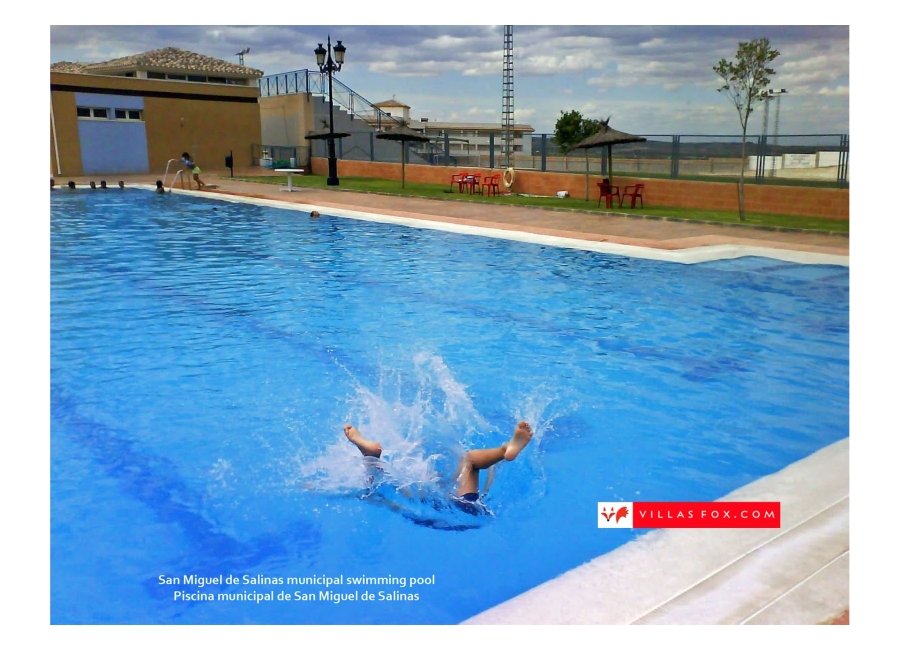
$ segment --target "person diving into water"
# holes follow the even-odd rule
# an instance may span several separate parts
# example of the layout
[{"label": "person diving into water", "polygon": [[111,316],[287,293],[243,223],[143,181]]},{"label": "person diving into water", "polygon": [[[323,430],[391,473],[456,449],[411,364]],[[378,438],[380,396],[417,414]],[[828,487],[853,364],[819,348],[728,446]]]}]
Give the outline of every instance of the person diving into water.
[{"label": "person diving into water", "polygon": [[[520,420],[510,440],[498,447],[470,450],[465,453],[453,477],[456,484],[456,494],[451,496],[455,505],[462,510],[470,514],[484,514],[484,509],[481,499],[487,492],[493,482],[495,465],[504,460],[513,461],[529,443],[533,435],[530,424]],[[380,458],[383,450],[379,442],[366,439],[359,430],[347,423],[344,427],[345,435],[360,451],[364,457]],[[489,472],[482,492],[480,488],[480,471],[485,469]]]}]

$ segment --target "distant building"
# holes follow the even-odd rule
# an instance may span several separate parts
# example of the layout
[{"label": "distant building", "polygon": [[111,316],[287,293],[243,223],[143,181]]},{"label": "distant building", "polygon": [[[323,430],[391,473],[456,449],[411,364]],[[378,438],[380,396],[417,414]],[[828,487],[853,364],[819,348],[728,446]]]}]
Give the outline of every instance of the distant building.
[{"label": "distant building", "polygon": [[[397,120],[402,120],[412,129],[428,136],[439,146],[443,148],[447,143],[451,146],[448,152],[451,156],[474,156],[491,153],[491,135],[496,156],[501,153],[503,135],[503,127],[500,123],[480,122],[433,122],[426,118],[416,120],[410,119],[409,112],[411,107],[395,99],[390,99],[373,105]],[[513,128],[513,154],[527,156],[531,156],[531,139],[528,134],[534,133],[534,128],[527,124],[516,124]],[[373,125],[375,117],[367,117],[367,121]]]},{"label": "distant building", "polygon": [[[449,143],[449,155],[454,156],[473,156],[491,153],[491,136],[493,136],[493,147],[495,155],[501,155],[503,126],[499,123],[437,122],[424,118],[415,121],[409,117],[411,107],[395,99],[372,104],[388,114],[393,118],[405,121],[409,127],[426,135],[442,148]],[[531,141],[530,134],[534,133],[534,128],[526,124],[516,124],[513,128],[513,154],[531,156]],[[375,118],[367,118],[370,123]]]},{"label": "distant building", "polygon": [[[449,155],[458,156],[490,154],[492,143],[495,155],[501,155],[503,126],[499,123],[434,122],[427,120],[414,120],[409,123],[410,128],[421,132],[442,146],[445,140],[449,142]],[[525,124],[517,124],[512,127],[513,135],[513,154],[518,155],[531,156],[531,135],[535,130],[532,126]]]},{"label": "distant building", "polygon": [[233,151],[235,168],[250,167],[252,145],[260,142],[259,90],[256,83],[263,71],[188,51],[169,47],[98,63],[60,62],[51,64],[51,172],[58,175],[77,176],[95,174],[163,172],[169,159],[179,159],[183,151],[189,151],[202,169],[223,169],[225,155]]},{"label": "distant building", "polygon": [[389,100],[373,104],[375,107],[380,109],[393,118],[407,122],[410,120],[410,111],[411,107],[394,99]]}]

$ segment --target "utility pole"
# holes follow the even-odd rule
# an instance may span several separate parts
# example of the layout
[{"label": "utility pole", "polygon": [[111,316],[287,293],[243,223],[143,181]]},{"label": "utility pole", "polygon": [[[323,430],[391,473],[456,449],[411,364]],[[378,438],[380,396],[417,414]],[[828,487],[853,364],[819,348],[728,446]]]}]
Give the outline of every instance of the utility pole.
[{"label": "utility pole", "polygon": [[505,168],[514,167],[513,143],[514,137],[513,129],[514,125],[514,94],[513,71],[513,25],[505,25],[504,30],[503,79],[502,116],[502,141],[505,154]]}]

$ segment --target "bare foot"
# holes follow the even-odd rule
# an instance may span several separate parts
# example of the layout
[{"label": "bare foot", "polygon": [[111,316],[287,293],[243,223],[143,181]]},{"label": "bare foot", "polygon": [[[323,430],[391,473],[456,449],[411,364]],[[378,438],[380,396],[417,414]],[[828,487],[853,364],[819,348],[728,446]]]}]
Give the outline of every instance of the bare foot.
[{"label": "bare foot", "polygon": [[381,445],[377,442],[368,440],[363,437],[360,431],[348,423],[343,429],[346,436],[352,443],[356,445],[363,455],[380,458],[382,451]]},{"label": "bare foot", "polygon": [[511,440],[507,443],[504,455],[505,460],[510,461],[514,460],[517,456],[531,440],[533,433],[529,424],[524,421],[520,421],[515,431]]}]

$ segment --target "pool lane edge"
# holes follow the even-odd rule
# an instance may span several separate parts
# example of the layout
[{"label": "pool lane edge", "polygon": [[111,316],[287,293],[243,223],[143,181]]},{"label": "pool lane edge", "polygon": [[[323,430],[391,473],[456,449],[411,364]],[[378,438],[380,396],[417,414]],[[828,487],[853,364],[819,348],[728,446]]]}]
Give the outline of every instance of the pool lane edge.
[{"label": "pool lane edge", "polygon": [[[849,267],[849,256],[834,254],[738,244],[711,245],[673,250],[536,233],[520,230],[471,225],[363,211],[312,204],[300,204],[271,199],[232,194],[216,193],[191,190],[172,190],[177,194],[305,212],[316,210],[322,214],[346,218],[508,240],[652,260],[690,264],[755,256],[801,264],[817,264]],[[154,186],[135,184],[135,188],[156,191]]]}]

